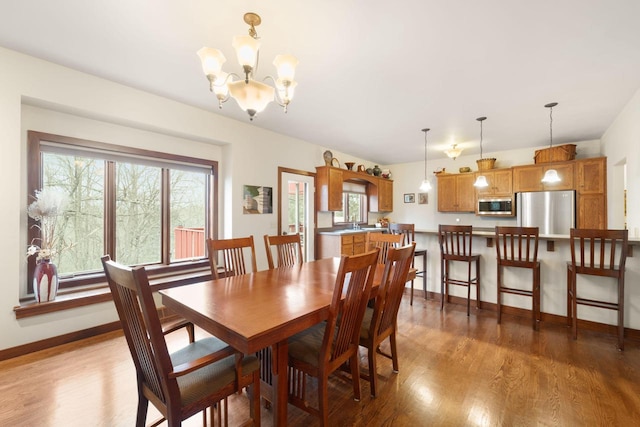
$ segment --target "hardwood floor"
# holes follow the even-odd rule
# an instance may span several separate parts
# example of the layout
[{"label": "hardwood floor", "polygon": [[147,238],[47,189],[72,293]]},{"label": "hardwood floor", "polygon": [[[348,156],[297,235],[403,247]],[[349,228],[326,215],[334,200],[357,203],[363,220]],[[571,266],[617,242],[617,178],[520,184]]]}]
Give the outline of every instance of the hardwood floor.
[{"label": "hardwood floor", "polygon": [[[400,373],[392,374],[390,360],[379,358],[379,397],[369,397],[368,383],[362,382],[362,401],[353,402],[351,385],[337,377],[330,381],[330,424],[338,426],[414,426],[423,425],[478,426],[550,425],[567,426],[597,425],[616,426],[640,425],[640,343],[627,339],[624,353],[616,350],[616,337],[580,330],[578,340],[573,342],[564,326],[542,324],[539,332],[532,331],[530,319],[503,315],[502,325],[496,325],[496,313],[476,309],[467,318],[465,307],[448,303],[443,313],[439,309],[439,302],[417,298],[410,307],[407,295],[400,309],[398,347],[400,358]],[[0,426],[134,426],[137,400],[134,370],[124,339],[120,333],[116,332],[0,362]],[[248,406],[246,396],[234,396],[230,404],[231,425],[238,425],[247,418]],[[307,427],[318,425],[317,420],[289,405],[289,425]],[[187,342],[186,333],[177,332],[170,338],[169,347],[178,348]],[[262,426],[272,426],[271,412],[262,408]],[[195,416],[184,424],[190,426],[201,426],[201,417]],[[150,406],[148,423],[158,418],[158,413]],[[361,356],[363,367],[366,363],[366,353],[363,349]],[[197,336],[202,337],[205,332],[197,331]]]}]

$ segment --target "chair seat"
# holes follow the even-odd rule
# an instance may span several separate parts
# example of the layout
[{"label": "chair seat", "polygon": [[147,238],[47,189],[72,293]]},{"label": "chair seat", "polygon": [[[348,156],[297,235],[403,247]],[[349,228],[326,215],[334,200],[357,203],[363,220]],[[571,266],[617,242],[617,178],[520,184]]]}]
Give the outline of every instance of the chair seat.
[{"label": "chair seat", "polygon": [[[203,397],[211,394],[236,380],[235,356],[233,355],[190,373],[177,378],[182,405],[186,406],[197,401]],[[210,337],[192,343],[170,355],[174,367],[214,353],[228,346],[226,343],[214,337]],[[246,375],[260,369],[260,364],[256,356],[245,356],[242,360],[242,374]]]},{"label": "chair seat", "polygon": [[288,339],[289,350],[289,357],[305,363],[315,367],[318,367],[320,353],[325,332],[326,322],[322,322],[316,325],[296,334]]}]

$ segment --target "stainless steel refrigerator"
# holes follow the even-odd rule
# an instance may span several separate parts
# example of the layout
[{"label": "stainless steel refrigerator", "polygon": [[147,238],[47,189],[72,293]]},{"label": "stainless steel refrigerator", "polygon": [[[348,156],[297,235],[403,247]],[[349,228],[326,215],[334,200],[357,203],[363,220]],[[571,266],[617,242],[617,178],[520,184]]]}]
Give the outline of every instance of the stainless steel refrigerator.
[{"label": "stainless steel refrigerator", "polygon": [[569,230],[575,226],[575,191],[572,190],[568,191],[555,191],[529,192],[517,193],[516,204],[518,226],[527,227],[539,227],[539,231],[541,235],[557,234],[562,235],[569,235]]}]

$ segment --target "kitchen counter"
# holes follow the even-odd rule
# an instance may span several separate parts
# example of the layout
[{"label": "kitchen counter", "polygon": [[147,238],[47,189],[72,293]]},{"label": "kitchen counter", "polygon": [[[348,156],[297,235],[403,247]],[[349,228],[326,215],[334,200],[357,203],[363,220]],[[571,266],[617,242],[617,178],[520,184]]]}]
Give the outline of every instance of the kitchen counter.
[{"label": "kitchen counter", "polygon": [[354,229],[349,228],[349,229],[332,230],[322,231],[318,231],[317,234],[328,235],[337,235],[354,234],[372,232],[383,232],[387,230],[385,228],[369,227],[366,228]]}]

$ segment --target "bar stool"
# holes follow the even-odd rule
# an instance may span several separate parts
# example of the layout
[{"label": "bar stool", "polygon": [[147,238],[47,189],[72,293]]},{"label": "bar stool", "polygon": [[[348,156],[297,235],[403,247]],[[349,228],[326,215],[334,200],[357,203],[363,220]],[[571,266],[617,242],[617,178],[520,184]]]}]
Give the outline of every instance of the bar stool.
[{"label": "bar stool", "polygon": [[[445,299],[449,300],[449,296],[448,285],[458,285],[467,287],[467,314],[469,317],[470,311],[470,289],[472,285],[476,285],[476,307],[480,308],[480,254],[472,254],[472,226],[443,225],[439,224],[439,241],[441,252],[441,310],[443,310]],[[450,278],[449,261],[458,261],[468,263],[467,276],[466,280]],[[475,278],[471,276],[472,264],[475,264]]]},{"label": "bar stool", "polygon": [[[495,232],[497,259],[497,324],[501,323],[502,294],[507,293],[532,297],[532,313],[533,329],[538,331],[540,319],[540,263],[537,259],[539,227],[505,227],[495,226]],[[514,267],[531,269],[533,274],[533,281],[531,290],[509,287],[504,285],[503,267]]]},{"label": "bar stool", "polygon": [[[404,246],[409,245],[413,242],[415,242],[415,224],[391,223],[389,225],[389,232],[392,234],[400,234],[404,236],[400,246]],[[414,253],[414,261],[411,267],[415,267],[415,257],[422,257],[423,266],[421,271],[415,270],[415,277],[422,277],[424,298],[427,299],[427,249],[417,248]],[[413,278],[411,281],[410,302],[411,306],[413,302]]]},{"label": "bar stool", "polygon": [[[628,230],[576,229],[570,229],[571,262],[567,262],[567,317],[568,325],[572,327],[573,338],[577,340],[577,304],[609,309],[618,311],[618,350],[624,350],[624,288],[625,268],[628,246]],[[577,296],[577,274],[589,275],[614,278],[617,282],[617,302],[613,302],[583,298]]]}]

